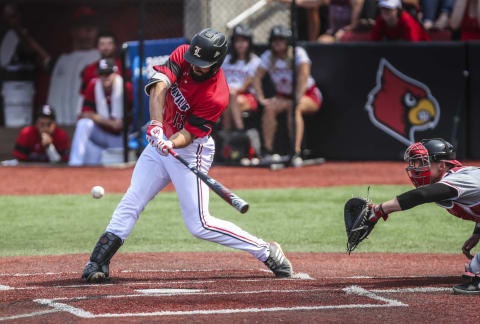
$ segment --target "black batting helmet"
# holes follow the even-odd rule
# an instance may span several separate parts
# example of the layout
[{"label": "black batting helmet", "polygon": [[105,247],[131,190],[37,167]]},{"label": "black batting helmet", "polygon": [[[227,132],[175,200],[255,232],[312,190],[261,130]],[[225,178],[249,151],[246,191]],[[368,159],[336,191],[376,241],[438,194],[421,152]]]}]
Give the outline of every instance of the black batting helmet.
[{"label": "black batting helmet", "polygon": [[184,55],[184,59],[191,64],[202,68],[206,68],[210,67],[214,70],[222,65],[228,50],[227,37],[222,33],[210,28],[206,28],[193,36],[189,49]]},{"label": "black batting helmet", "polygon": [[289,45],[291,43],[292,37],[292,32],[289,28],[284,25],[277,25],[273,26],[270,32],[269,41],[270,46],[274,38],[279,38],[286,39]]}]

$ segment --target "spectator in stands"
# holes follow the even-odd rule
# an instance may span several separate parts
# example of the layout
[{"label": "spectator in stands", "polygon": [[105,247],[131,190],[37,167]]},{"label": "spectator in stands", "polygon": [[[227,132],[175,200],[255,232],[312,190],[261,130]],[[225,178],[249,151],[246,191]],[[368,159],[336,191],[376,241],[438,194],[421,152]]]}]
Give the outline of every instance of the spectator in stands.
[{"label": "spectator in stands", "polygon": [[385,40],[394,41],[398,40],[409,41],[427,41],[430,39],[420,23],[408,13],[402,9],[402,4],[400,0],[380,0],[379,4],[380,14],[371,32],[371,39],[375,41]]},{"label": "spectator in stands", "polygon": [[415,18],[420,21],[421,21],[422,16],[421,5],[421,0],[401,0],[402,6],[403,6],[403,10],[410,14],[413,18]]},{"label": "spectator in stands", "polygon": [[318,40],[321,42],[328,43],[341,39],[345,32],[352,31],[356,29],[359,26],[360,18],[365,1],[363,0],[330,0],[329,13],[329,27],[326,34],[320,36]]},{"label": "spectator in stands", "polygon": [[426,30],[429,30],[433,27],[437,28],[442,30],[448,27],[448,22],[450,15],[452,11],[455,0],[422,0],[423,25]]},{"label": "spectator in stands", "polygon": [[[97,38],[96,45],[102,59],[107,58],[115,58],[115,63],[118,69],[118,74],[122,75],[122,66],[120,58],[116,57],[117,55],[117,38],[113,33],[108,31],[100,32]],[[91,79],[98,77],[97,70],[98,64],[98,60],[85,67],[82,73],[82,81],[81,92],[83,95],[89,83]]]},{"label": "spectator in stands", "polygon": [[456,30],[460,28],[461,30],[461,40],[480,40],[480,0],[456,0],[453,11],[451,16],[450,25],[452,29]]},{"label": "spectator in stands", "polygon": [[[254,87],[259,101],[264,107],[262,119],[262,126],[266,159],[272,159],[274,137],[277,127],[277,114],[287,111],[288,129],[291,137],[293,128],[292,109],[295,109],[295,155],[291,158],[294,165],[302,165],[301,148],[304,132],[304,125],[303,114],[309,114],[318,111],[322,102],[322,94],[316,86],[314,80],[310,74],[311,62],[305,50],[301,47],[295,47],[295,62],[293,62],[293,49],[290,44],[292,35],[291,30],[282,25],[276,25],[271,30],[269,40],[269,49],[262,54],[260,64],[256,71],[254,78]],[[276,94],[273,98],[265,98],[262,86],[262,77],[268,72],[275,86]],[[297,84],[292,87],[292,67],[294,63],[297,70]],[[292,95],[294,90],[298,106],[293,108]]]},{"label": "spectator in stands", "polygon": [[[296,5],[306,9],[307,25],[308,41],[316,41],[320,34],[321,26],[321,21],[319,11],[319,7],[324,6],[328,6],[331,0],[296,0]],[[293,0],[279,0],[282,2],[291,4]]]},{"label": "spectator in stands", "polygon": [[71,33],[72,39],[73,51],[69,53],[63,54],[54,62],[52,74],[49,87],[47,103],[57,108],[57,121],[59,124],[70,125],[74,124],[81,107],[82,99],[80,92],[82,79],[81,78],[81,73],[85,67],[100,58],[99,52],[95,47],[95,41],[98,34],[97,17],[96,12],[88,7],[80,7],[74,11],[72,18]]},{"label": "spectator in stands", "polygon": [[66,131],[57,126],[55,120],[55,112],[52,107],[45,105],[38,112],[35,119],[35,124],[22,129],[18,138],[17,138],[13,153],[16,159],[27,162],[49,162],[53,163],[62,162],[67,162],[69,153],[70,143]]},{"label": "spectator in stands", "polygon": [[[117,73],[118,69],[113,58],[102,59],[98,63],[98,73],[99,77],[91,80],[85,91],[83,106],[76,127],[72,143],[72,147],[69,165],[73,166],[92,165],[97,165],[101,163],[102,153],[105,149],[112,148],[123,148],[122,134],[123,124],[123,78]],[[126,83],[126,95],[130,107],[133,99],[132,88],[130,83]]]},{"label": "spectator in stands", "polygon": [[227,55],[222,66],[230,91],[229,105],[222,116],[222,125],[224,130],[231,130],[235,128],[239,130],[243,130],[244,126],[242,118],[242,113],[251,110],[257,111],[258,104],[252,87],[252,79],[260,60],[253,52],[252,43],[252,33],[251,29],[244,25],[240,24],[234,28],[231,41],[232,46],[231,53]]}]

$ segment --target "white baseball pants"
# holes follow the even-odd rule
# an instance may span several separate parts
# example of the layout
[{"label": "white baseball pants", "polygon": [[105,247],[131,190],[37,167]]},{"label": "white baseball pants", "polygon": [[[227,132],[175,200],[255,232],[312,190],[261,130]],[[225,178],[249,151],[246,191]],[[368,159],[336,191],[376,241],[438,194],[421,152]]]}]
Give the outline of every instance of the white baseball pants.
[{"label": "white baseball pants", "polygon": [[115,135],[107,132],[98,126],[90,118],[83,118],[78,120],[72,142],[69,163],[70,166],[97,165],[101,164],[102,152],[108,148],[123,148],[123,140],[122,135]]},{"label": "white baseball pants", "polygon": [[[263,240],[251,235],[234,224],[211,216],[208,209],[209,199],[209,188],[188,169],[171,155],[165,156],[160,155],[154,147],[148,145],[142,153],[134,169],[130,186],[117,207],[106,230],[125,240],[131,232],[141,213],[149,201],[155,197],[168,183],[173,182],[179,199],[184,223],[193,236],[230,247],[248,252],[261,261],[265,261],[269,255],[268,244]],[[192,165],[207,173],[213,161],[215,147],[213,140],[210,136],[196,139],[187,147],[175,151]]]}]

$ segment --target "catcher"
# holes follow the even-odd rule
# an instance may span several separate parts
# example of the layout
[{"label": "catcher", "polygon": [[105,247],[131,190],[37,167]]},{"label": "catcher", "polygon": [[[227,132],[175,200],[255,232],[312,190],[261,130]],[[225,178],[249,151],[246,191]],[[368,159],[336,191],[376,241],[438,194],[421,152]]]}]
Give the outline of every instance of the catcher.
[{"label": "catcher", "polygon": [[466,257],[471,260],[465,267],[465,272],[463,277],[468,279],[468,282],[453,287],[454,293],[459,294],[473,294],[480,295],[480,253],[473,256],[470,252],[472,248],[476,246],[480,239],[480,167],[464,166],[456,160],[456,153],[454,147],[446,141],[440,138],[426,139],[413,144],[406,150],[404,158],[408,165],[406,169],[408,176],[416,188],[400,195],[388,201],[378,204],[370,204],[363,198],[352,198],[345,204],[345,222],[348,238],[347,249],[349,253],[354,250],[359,243],[369,235],[378,220],[382,218],[386,221],[390,213],[409,209],[425,203],[434,202],[454,216],[475,222],[473,233],[464,243],[462,250]]}]

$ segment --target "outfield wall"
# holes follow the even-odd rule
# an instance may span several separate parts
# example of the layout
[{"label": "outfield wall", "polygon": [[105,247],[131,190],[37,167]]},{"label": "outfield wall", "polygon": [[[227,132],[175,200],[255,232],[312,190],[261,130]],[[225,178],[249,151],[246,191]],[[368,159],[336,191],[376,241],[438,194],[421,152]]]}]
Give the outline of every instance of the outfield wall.
[{"label": "outfield wall", "polygon": [[306,146],[314,151],[314,155],[320,155],[330,159],[361,160],[399,160],[409,142],[423,138],[442,137],[458,145],[458,158],[480,158],[480,129],[475,126],[480,117],[480,43],[442,42],[440,43],[355,43],[327,45],[315,44],[304,45],[312,60],[312,74],[324,96],[324,103],[320,112],[306,119]]}]

